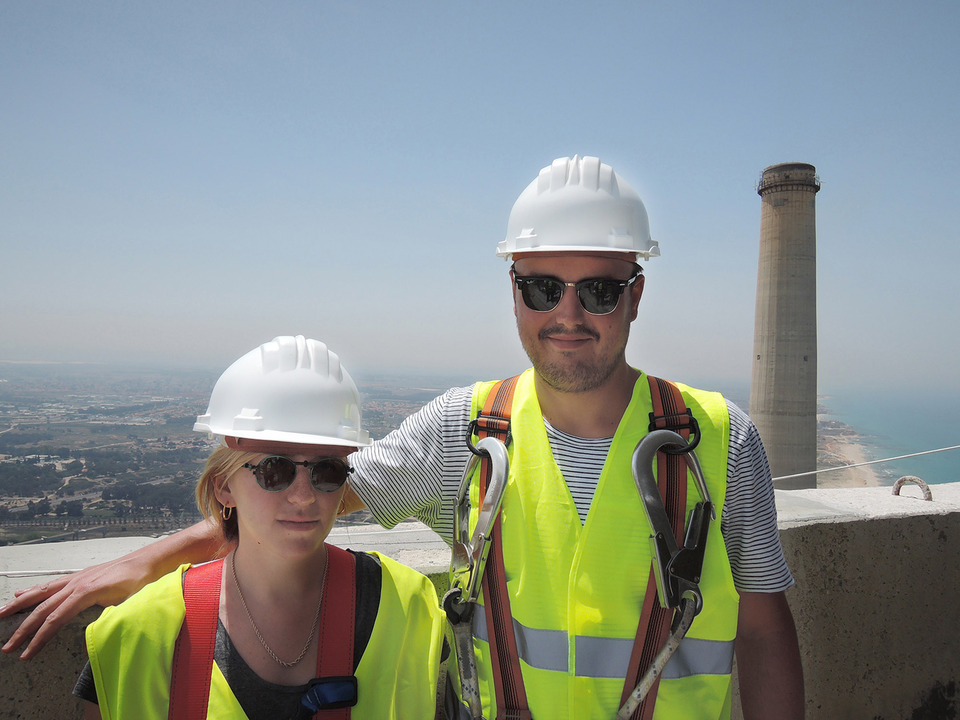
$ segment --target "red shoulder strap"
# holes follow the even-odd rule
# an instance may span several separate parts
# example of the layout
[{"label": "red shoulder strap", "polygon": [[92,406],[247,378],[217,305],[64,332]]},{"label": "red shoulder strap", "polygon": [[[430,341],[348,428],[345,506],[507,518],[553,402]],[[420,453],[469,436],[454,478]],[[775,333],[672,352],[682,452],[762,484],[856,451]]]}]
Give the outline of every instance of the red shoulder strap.
[{"label": "red shoulder strap", "polygon": [[[653,568],[651,567],[636,636],[621,699],[621,706],[639,682],[668,637],[672,620],[672,611],[661,606],[658,597]],[[658,485],[665,508],[679,545],[683,546],[687,482],[687,470],[685,461],[681,456],[658,452],[657,457],[657,471]],[[653,406],[650,429],[672,429],[689,440],[689,427],[680,420],[687,417],[685,404],[677,385],[648,375]],[[653,715],[659,683],[659,677],[647,694],[643,702],[631,716],[631,720],[649,720]]]},{"label": "red shoulder strap", "polygon": [[[485,600],[484,609],[487,621],[492,670],[496,695],[498,718],[508,718],[519,720],[531,720],[522,676],[507,587],[501,536],[501,521],[498,515],[491,533],[491,547],[482,580],[482,587]],[[477,420],[477,434],[480,438],[491,435],[506,442],[510,426],[510,416],[515,388],[519,375],[496,383],[488,395],[482,411]],[[482,500],[491,471],[488,458],[482,458],[480,474],[480,496]]]},{"label": "red shoulder strap", "polygon": [[[325,595],[321,612],[320,633],[316,677],[352,676],[355,672],[353,666],[356,607],[356,562],[352,553],[327,543],[327,559],[328,565]],[[346,720],[350,718],[350,707],[318,711],[314,716],[315,720],[336,718]]]},{"label": "red shoulder strap", "polygon": [[[205,720],[207,713],[216,635],[223,561],[219,560],[188,569],[184,579],[185,618],[175,645],[170,692],[169,720]],[[317,677],[353,676],[353,668],[356,591],[356,566],[353,554],[331,545],[327,545],[327,581],[321,616],[317,669]],[[350,707],[317,711],[313,718],[350,720]]]},{"label": "red shoulder strap", "polygon": [[202,720],[206,718],[216,635],[223,563],[223,559],[189,568],[184,576],[183,587],[186,614],[175,644],[173,660],[168,719],[173,720]]}]

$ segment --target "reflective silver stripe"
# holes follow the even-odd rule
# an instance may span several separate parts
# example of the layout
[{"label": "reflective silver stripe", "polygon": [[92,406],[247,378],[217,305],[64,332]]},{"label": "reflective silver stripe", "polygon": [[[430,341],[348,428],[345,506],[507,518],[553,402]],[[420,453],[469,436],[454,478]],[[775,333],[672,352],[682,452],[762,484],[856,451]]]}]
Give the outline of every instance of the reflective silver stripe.
[{"label": "reflective silver stripe", "polygon": [[[514,632],[520,658],[529,666],[539,669],[566,673],[568,669],[568,646],[566,633],[562,631],[537,629],[526,627],[513,618]],[[484,642],[489,642],[484,609],[478,605],[474,613],[473,624],[473,635]]]},{"label": "reflective silver stripe", "polygon": [[[696,675],[728,675],[732,672],[734,641],[718,641],[689,638],[683,640],[663,671],[662,678],[676,679]],[[576,676],[595,678],[624,678],[634,643],[634,638],[604,638],[592,636],[576,636]],[[564,631],[535,629],[524,626],[514,619],[514,631],[520,656],[527,665],[539,669],[566,673],[568,669],[567,635]],[[473,619],[473,634],[478,639],[489,643],[485,616],[482,607],[478,606]]]},{"label": "reflective silver stripe", "polygon": [[576,676],[581,677],[604,678],[625,678],[634,642],[634,638],[603,638],[591,636],[576,636]]},{"label": "reflective silver stripe", "polygon": [[679,647],[664,669],[662,677],[669,679],[676,679],[693,675],[729,675],[732,671],[734,651],[734,642],[697,639],[688,637],[682,640]]}]

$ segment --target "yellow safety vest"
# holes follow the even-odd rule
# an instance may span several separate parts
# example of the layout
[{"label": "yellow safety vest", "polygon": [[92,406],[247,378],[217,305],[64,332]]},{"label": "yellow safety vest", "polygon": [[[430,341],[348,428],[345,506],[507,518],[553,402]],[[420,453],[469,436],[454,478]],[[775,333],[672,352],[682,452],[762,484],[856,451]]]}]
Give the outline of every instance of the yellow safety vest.
[{"label": "yellow safety vest", "polygon": [[[631,461],[635,446],[647,432],[652,404],[646,375],[640,377],[614,437],[585,524],[581,524],[573,499],[551,452],[535,389],[532,369],[519,377],[511,410],[510,472],[501,510],[502,542],[508,590],[529,708],[535,720],[611,720],[617,713],[651,566],[651,533],[632,474]],[[679,385],[685,402],[700,424],[702,439],[696,451],[718,516],[709,530],[700,589],[704,597],[703,609],[661,677],[654,719],[729,718],[731,672],[739,602],[720,528],[726,485],[729,417],[723,396]],[[496,698],[490,666],[485,612],[474,612],[474,639],[485,718],[496,718]],[[494,383],[484,383],[475,388],[471,417],[476,416]],[[479,492],[476,476],[471,487],[471,529],[476,522]],[[692,479],[688,478],[687,511],[701,498]]]},{"label": "yellow safety vest", "polygon": [[[443,626],[434,586],[423,575],[387,557],[377,554],[383,570],[379,609],[372,634],[356,671],[358,683],[358,702],[351,712],[353,720],[413,719],[434,717]],[[100,712],[104,720],[167,720],[173,647],[185,615],[181,575],[190,565],[185,565],[147,586],[119,606],[105,608],[99,619],[86,628],[86,644],[97,691]],[[218,667],[214,662],[207,716],[211,720],[247,718]]]}]

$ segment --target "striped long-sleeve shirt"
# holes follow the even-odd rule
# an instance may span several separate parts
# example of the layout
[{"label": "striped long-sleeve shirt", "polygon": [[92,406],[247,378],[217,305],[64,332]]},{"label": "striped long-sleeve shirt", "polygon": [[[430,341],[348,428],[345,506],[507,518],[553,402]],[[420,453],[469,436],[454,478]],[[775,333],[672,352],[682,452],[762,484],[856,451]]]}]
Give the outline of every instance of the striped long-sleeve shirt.
[{"label": "striped long-sleeve shirt", "polygon": [[[415,517],[436,531],[448,544],[452,543],[454,507],[462,474],[470,453],[465,443],[470,414],[473,386],[450,389],[404,421],[396,431],[351,458],[355,471],[349,482],[380,524],[388,528],[407,518]],[[777,528],[773,486],[765,452],[754,424],[736,405],[727,401],[730,418],[727,491],[721,526],[736,587],[740,592],[778,592],[794,584],[784,558]],[[571,492],[582,521],[586,518],[612,439],[584,439],[564,433],[546,424],[551,450]]]}]

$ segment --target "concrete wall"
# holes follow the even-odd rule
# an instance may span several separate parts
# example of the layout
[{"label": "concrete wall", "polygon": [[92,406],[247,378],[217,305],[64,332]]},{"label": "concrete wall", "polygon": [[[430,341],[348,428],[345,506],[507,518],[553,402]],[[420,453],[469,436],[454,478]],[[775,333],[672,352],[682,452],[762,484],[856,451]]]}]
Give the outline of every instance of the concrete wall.
[{"label": "concrete wall", "polygon": [[[892,497],[888,488],[777,491],[777,503],[784,549],[798,584],[788,594],[798,627],[807,688],[807,718],[814,720],[937,720],[960,717],[957,684],[960,679],[960,604],[955,597],[960,589],[960,484],[932,486],[934,502],[922,502],[916,488],[904,488],[903,497]],[[83,662],[82,627],[97,615],[92,609],[72,623],[35,659],[25,664],[10,656],[0,656],[0,719],[80,718],[80,709],[69,693]],[[434,544],[425,568],[432,572],[445,563],[444,551]],[[0,621],[0,638],[7,638],[20,620],[16,618]],[[362,547],[363,541],[354,534],[349,543],[354,548]],[[736,696],[733,718],[741,718]]]},{"label": "concrete wall", "polygon": [[827,720],[936,720],[960,717],[957,683],[960,678],[960,569],[960,484],[932,486],[933,502],[924,502],[917,487],[906,486],[898,498],[886,487],[849,489],[777,491],[777,501],[783,547],[797,584],[788,594],[798,630],[806,684],[807,718]]}]

